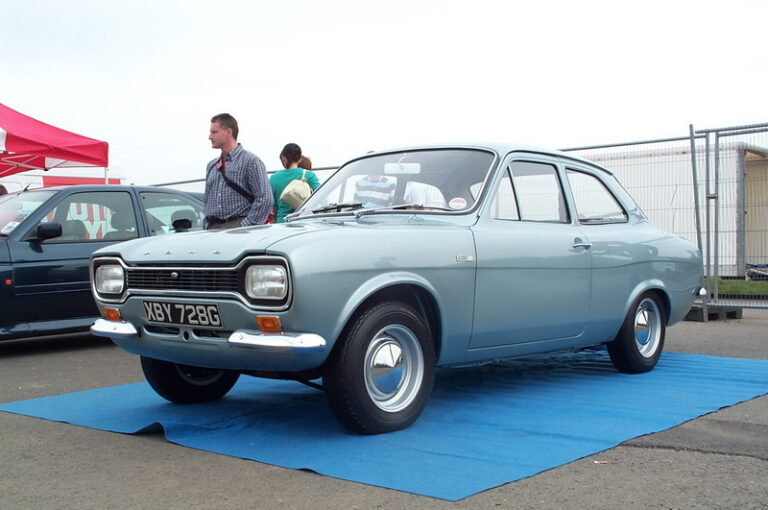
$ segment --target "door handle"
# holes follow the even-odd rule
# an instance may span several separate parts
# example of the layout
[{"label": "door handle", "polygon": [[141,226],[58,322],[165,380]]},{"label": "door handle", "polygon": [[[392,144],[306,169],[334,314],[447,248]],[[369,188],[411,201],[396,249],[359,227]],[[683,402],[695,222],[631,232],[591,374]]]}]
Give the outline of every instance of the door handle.
[{"label": "door handle", "polygon": [[581,247],[587,249],[591,247],[592,245],[593,244],[589,242],[581,239],[582,238],[575,238],[573,244],[573,248],[577,248]]}]

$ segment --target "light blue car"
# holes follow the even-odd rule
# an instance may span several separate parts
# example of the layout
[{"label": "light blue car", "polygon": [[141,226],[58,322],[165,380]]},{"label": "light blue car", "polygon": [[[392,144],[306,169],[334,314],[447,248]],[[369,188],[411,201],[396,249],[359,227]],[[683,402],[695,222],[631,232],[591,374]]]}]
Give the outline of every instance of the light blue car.
[{"label": "light blue car", "polygon": [[589,162],[561,153],[517,145],[480,145],[419,147],[367,155],[343,165],[283,224],[138,239],[99,250],[91,259],[91,283],[102,317],[91,327],[94,334],[111,338],[123,349],[139,355],[147,381],[163,398],[182,404],[223,398],[241,375],[293,379],[323,389],[333,412],[348,429],[367,435],[406,428],[418,418],[428,400],[437,366],[461,366],[499,359],[606,344],[617,370],[635,374],[653,369],[662,353],[666,328],[684,318],[701,288],[703,259],[693,243],[654,228],[610,172]]}]

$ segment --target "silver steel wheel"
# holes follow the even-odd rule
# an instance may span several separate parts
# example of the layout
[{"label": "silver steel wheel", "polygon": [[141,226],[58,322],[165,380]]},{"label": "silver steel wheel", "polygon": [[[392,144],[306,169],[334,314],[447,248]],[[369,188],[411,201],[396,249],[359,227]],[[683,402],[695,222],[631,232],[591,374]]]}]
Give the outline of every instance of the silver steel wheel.
[{"label": "silver steel wheel", "polygon": [[424,376],[424,358],[419,340],[410,328],[397,324],[391,324],[380,330],[369,343],[365,357],[364,374],[366,389],[373,403],[380,409],[387,412],[397,412],[405,408],[416,398],[421,387]]},{"label": "silver steel wheel", "polygon": [[661,344],[662,334],[662,315],[655,300],[649,297],[645,297],[639,304],[635,313],[634,326],[634,335],[635,341],[638,351],[642,356],[647,358],[653,356]]}]

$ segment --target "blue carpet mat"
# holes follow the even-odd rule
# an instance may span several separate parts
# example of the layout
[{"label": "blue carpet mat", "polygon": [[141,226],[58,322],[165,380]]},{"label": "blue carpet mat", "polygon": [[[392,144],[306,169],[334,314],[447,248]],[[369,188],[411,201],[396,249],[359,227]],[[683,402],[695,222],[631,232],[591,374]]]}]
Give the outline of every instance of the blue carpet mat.
[{"label": "blue carpet mat", "polygon": [[439,371],[433,395],[421,419],[408,430],[377,436],[349,435],[332,417],[321,392],[293,382],[242,378],[231,393],[219,402],[186,406],[170,404],[158,397],[144,382],[0,405],[0,410],[109,431],[134,434],[163,431],[167,440],[181,445],[289,468],[311,470],[323,475],[454,501],[505,483],[526,477],[614,446],[635,437],[662,430],[724,407],[768,393],[768,361],[665,353],[656,369],[648,374],[626,375],[615,372],[605,351],[586,351],[576,354],[501,363],[475,368]]}]

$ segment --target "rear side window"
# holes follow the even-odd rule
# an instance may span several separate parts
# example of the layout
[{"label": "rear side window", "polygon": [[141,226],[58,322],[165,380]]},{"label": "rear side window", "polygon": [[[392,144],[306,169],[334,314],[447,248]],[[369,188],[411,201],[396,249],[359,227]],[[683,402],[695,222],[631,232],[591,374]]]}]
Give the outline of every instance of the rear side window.
[{"label": "rear side window", "polygon": [[186,197],[170,193],[160,192],[144,192],[140,194],[142,207],[144,208],[151,237],[176,232],[184,232],[192,230],[202,230],[203,220],[202,206]]},{"label": "rear side window", "polygon": [[573,194],[579,222],[583,224],[598,224],[623,223],[628,221],[628,215],[615,197],[597,177],[584,172],[568,169],[566,173]]}]

